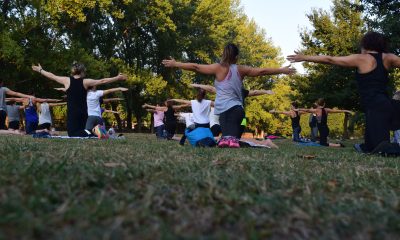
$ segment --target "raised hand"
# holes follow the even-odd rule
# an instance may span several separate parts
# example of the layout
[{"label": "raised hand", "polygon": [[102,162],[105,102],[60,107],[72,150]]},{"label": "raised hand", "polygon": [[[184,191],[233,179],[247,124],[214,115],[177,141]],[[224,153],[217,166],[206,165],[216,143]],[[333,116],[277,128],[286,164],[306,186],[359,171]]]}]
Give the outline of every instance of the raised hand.
[{"label": "raised hand", "polygon": [[287,60],[291,62],[292,63],[305,61],[305,55],[304,55],[297,51],[295,51],[295,54],[287,56]]},{"label": "raised hand", "polygon": [[32,70],[38,72],[39,72],[43,69],[40,64],[36,65],[38,66],[32,65]]},{"label": "raised hand", "polygon": [[274,95],[275,93],[271,90],[267,90],[266,93],[270,95]]},{"label": "raised hand", "polygon": [[289,65],[282,68],[282,73],[284,74],[291,75],[296,73],[296,69],[291,67],[291,65]]},{"label": "raised hand", "polygon": [[176,66],[176,62],[175,59],[171,58],[172,59],[164,59],[162,62],[162,63],[164,66],[165,67],[171,68]]},{"label": "raised hand", "polygon": [[127,80],[127,75],[121,73],[117,76],[118,78],[118,80],[123,81]]},{"label": "raised hand", "polygon": [[128,91],[130,89],[121,87],[120,86],[119,90],[125,92],[123,91]]}]

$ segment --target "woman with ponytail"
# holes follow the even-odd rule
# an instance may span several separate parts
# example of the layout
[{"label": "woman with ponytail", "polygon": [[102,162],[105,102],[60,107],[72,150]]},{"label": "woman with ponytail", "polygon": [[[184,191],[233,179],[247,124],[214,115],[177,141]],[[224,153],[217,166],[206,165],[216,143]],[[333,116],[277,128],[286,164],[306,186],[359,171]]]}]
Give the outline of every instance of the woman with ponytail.
[{"label": "woman with ponytail", "polygon": [[239,57],[239,48],[234,44],[231,43],[225,46],[220,63],[210,64],[184,63],[175,61],[174,59],[167,60],[163,60],[164,67],[174,68],[174,67],[199,73],[209,75],[215,75],[215,80],[214,85],[216,89],[215,114],[220,116],[220,123],[222,130],[222,136],[218,144],[219,147],[238,148],[241,131],[241,123],[245,115],[243,107],[243,99],[242,95],[243,81],[245,77],[253,77],[278,74],[291,74],[295,73],[295,69],[289,67],[277,68],[256,68],[240,65],[236,65]]}]

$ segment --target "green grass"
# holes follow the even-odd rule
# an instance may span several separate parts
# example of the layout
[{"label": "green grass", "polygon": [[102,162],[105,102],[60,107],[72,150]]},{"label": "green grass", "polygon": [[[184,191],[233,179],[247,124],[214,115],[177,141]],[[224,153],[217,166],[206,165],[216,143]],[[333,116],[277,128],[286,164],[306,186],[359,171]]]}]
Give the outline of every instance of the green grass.
[{"label": "green grass", "polygon": [[[157,141],[153,135],[132,134],[127,136],[127,140],[109,141],[85,140],[36,140],[29,137],[0,137],[0,238],[9,239],[158,239],[186,238],[251,239],[395,239],[400,237],[400,160],[396,158],[387,158],[357,154],[349,147],[342,149],[314,148],[300,148],[287,141],[279,142],[281,150],[255,149],[198,149],[187,146],[182,148],[175,142]],[[315,153],[316,159],[303,159],[298,156]]]}]

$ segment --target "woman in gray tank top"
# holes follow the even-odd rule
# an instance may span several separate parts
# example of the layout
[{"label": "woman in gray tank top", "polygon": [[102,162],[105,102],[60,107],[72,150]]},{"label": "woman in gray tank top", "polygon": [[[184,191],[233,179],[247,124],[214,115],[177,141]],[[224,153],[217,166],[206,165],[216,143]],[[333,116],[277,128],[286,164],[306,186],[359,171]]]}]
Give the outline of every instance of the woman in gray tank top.
[{"label": "woman in gray tank top", "polygon": [[169,60],[163,60],[162,64],[166,67],[176,67],[182,69],[209,75],[214,75],[216,79],[214,84],[216,89],[215,114],[220,116],[220,123],[222,130],[222,136],[218,144],[219,147],[239,148],[240,130],[240,125],[244,116],[243,101],[242,93],[243,79],[246,77],[254,77],[266,75],[283,74],[291,74],[295,73],[295,69],[289,67],[277,68],[254,68],[240,65],[236,65],[239,54],[239,50],[237,46],[233,44],[228,44],[224,49],[221,62],[213,64],[207,64],[185,63],[177,62],[173,59]]}]

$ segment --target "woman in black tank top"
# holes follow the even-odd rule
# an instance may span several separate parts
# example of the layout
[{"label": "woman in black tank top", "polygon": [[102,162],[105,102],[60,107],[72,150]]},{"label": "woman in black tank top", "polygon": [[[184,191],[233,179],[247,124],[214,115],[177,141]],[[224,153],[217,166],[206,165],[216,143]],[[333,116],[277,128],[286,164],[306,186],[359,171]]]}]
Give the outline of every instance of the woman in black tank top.
[{"label": "woman in black tank top", "polygon": [[305,109],[298,109],[301,111],[307,112],[313,114],[315,114],[317,119],[317,127],[319,132],[320,144],[321,146],[334,147],[344,147],[344,145],[340,143],[339,144],[333,143],[328,143],[328,138],[330,130],[329,131],[328,122],[328,113],[347,113],[352,114],[354,113],[348,110],[341,110],[337,109],[325,108],[325,101],[323,98],[319,98],[315,104],[317,108]]},{"label": "woman in black tank top", "polygon": [[370,32],[365,34],[361,41],[361,54],[354,54],[347,56],[340,57],[324,56],[308,56],[296,53],[295,55],[288,56],[288,60],[292,62],[300,62],[304,61],[336,65],[346,67],[357,68],[356,78],[362,105],[366,120],[366,124],[364,139],[365,143],[354,145],[355,149],[360,152],[372,152],[381,142],[390,142],[390,130],[400,129],[400,102],[391,100],[387,92],[388,84],[388,69],[400,68],[400,58],[393,54],[387,53],[387,43],[384,36],[375,32]]},{"label": "woman in black tank top", "polygon": [[106,78],[98,80],[89,79],[85,78],[86,69],[84,65],[79,63],[73,63],[71,70],[71,77],[57,76],[50,72],[44,70],[40,64],[36,66],[32,66],[32,69],[47,78],[64,85],[64,89],[67,95],[67,126],[68,136],[73,137],[87,137],[93,134],[85,129],[85,127],[87,116],[87,104],[86,97],[88,88],[114,82],[120,80],[127,80],[126,76],[122,74],[112,78]]},{"label": "woman in black tank top", "polygon": [[291,124],[293,132],[293,141],[296,142],[302,142],[300,135],[302,128],[301,130],[300,119],[300,115],[304,114],[307,112],[295,110],[299,107],[298,106],[297,102],[292,102],[291,105],[291,110],[289,111],[281,111],[271,110],[270,113],[274,113],[281,114],[289,116],[291,120]]}]

